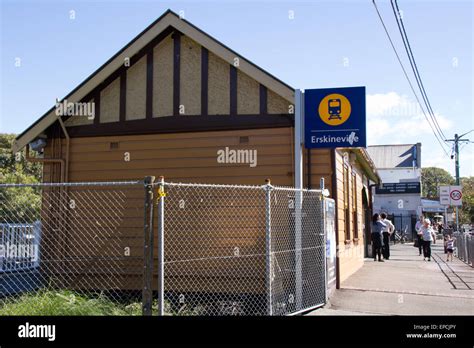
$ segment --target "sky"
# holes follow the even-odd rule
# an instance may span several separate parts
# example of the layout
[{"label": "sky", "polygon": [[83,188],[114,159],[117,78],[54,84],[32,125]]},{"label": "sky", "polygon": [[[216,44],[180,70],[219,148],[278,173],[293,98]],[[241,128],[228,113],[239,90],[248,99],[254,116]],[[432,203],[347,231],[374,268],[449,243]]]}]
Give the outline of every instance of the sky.
[{"label": "sky", "polygon": [[[150,1],[93,1],[89,0],[61,1],[44,1],[0,0],[0,132],[20,133],[52,107],[56,99],[63,97],[169,8],[240,54],[293,87],[303,89],[333,87],[366,86],[368,145],[422,143],[422,167],[437,166],[447,170],[454,176],[454,161],[450,159],[451,145],[446,144],[447,156],[435,138],[413,94],[387,38],[371,0],[299,1]],[[474,129],[473,47],[474,11],[473,1],[445,1],[398,0],[405,28],[430,102],[439,124],[448,139]],[[417,88],[389,1],[377,0],[377,5],[417,93]],[[460,146],[461,176],[474,176],[474,143]],[[474,141],[474,132],[466,136]]]}]

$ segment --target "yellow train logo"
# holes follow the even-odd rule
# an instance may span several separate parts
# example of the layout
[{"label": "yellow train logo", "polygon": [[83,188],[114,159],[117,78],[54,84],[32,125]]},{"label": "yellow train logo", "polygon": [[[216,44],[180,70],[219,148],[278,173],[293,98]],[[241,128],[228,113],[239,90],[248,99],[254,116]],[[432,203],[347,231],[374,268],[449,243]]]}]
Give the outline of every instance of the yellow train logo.
[{"label": "yellow train logo", "polygon": [[331,126],[337,126],[342,124],[346,122],[349,118],[351,114],[351,105],[348,99],[343,95],[334,93],[336,94],[330,94],[323,98],[320,103],[318,109],[319,116],[323,122]]}]

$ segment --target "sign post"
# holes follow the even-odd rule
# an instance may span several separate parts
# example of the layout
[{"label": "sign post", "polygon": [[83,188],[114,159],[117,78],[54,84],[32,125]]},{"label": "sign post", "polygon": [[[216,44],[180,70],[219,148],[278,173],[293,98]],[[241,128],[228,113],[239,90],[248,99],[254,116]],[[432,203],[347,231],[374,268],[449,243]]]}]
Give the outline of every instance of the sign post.
[{"label": "sign post", "polygon": [[451,205],[455,206],[456,210],[456,228],[459,232],[460,231],[459,226],[459,212],[458,207],[463,205],[462,204],[462,190],[461,186],[457,185],[455,186],[450,186],[450,195]]},{"label": "sign post", "polygon": [[302,238],[302,216],[301,214],[303,193],[302,195],[303,183],[303,158],[302,154],[303,150],[304,110],[304,92],[296,88],[295,93],[295,111],[294,146],[294,160],[295,180],[294,184],[296,189],[295,194],[295,284],[295,297],[296,311],[301,310],[302,308],[302,254],[301,250]]},{"label": "sign post", "polygon": [[329,148],[334,149],[340,147],[366,147],[366,112],[365,87],[348,87],[344,88],[312,89],[303,91],[295,89],[294,146],[294,183],[296,191],[295,198],[295,293],[296,311],[302,309],[302,232],[302,211],[303,197],[302,191],[303,185],[303,148]]},{"label": "sign post", "polygon": [[462,205],[462,187],[459,185],[455,185],[447,186],[449,185],[439,186],[440,198],[440,204],[447,206],[452,206],[456,207],[456,228],[459,229],[458,207]]}]

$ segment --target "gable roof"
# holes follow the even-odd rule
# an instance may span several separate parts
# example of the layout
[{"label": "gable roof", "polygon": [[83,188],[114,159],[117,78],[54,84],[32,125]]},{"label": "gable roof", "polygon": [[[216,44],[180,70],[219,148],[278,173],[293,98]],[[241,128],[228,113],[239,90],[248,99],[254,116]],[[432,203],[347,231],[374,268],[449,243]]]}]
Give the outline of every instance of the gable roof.
[{"label": "gable roof", "polygon": [[[294,88],[291,87],[218,41],[189,22],[181,18],[171,10],[167,10],[165,13],[138,35],[68,94],[62,100],[66,99],[70,102],[78,102],[83,98],[115,71],[122,66],[124,59],[132,57],[148,44],[156,37],[170,27],[175,29],[193,40],[230,64],[233,64],[235,58],[239,57],[239,69],[258,82],[290,102],[294,103]],[[12,147],[13,152],[17,152],[33,140],[57,120],[58,116],[55,112],[54,106],[49,110],[28,128],[16,137]]]},{"label": "gable roof", "polygon": [[415,166],[418,162],[417,157],[417,144],[402,144],[400,145],[383,145],[369,146],[367,149],[370,156],[378,169],[399,168],[412,168],[415,161]]}]

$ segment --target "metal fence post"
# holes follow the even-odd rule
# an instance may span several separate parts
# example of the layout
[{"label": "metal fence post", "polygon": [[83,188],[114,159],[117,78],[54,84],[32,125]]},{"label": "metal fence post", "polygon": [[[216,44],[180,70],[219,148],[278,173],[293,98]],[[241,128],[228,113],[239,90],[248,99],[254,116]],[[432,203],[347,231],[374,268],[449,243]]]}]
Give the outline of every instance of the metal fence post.
[{"label": "metal fence post", "polygon": [[273,300],[272,291],[272,266],[271,227],[271,192],[272,188],[270,179],[266,179],[265,182],[266,184],[264,188],[266,193],[266,199],[265,203],[266,207],[265,212],[265,223],[266,229],[265,233],[266,241],[266,279],[267,301],[267,314],[271,316],[273,313],[273,309],[272,298]]},{"label": "metal fence post", "polygon": [[164,219],[165,191],[165,184],[164,177],[160,175],[159,183],[159,196],[160,194],[158,205],[158,315],[163,316],[164,312]]},{"label": "metal fence post", "polygon": [[145,197],[144,200],[144,277],[142,295],[142,315],[152,315],[152,294],[153,262],[153,183],[156,177],[152,176],[147,176],[144,180]]},{"label": "metal fence post", "polygon": [[328,253],[327,234],[326,225],[326,209],[324,192],[325,188],[325,182],[324,178],[321,178],[320,183],[320,187],[321,193],[320,195],[321,199],[321,203],[320,207],[321,211],[321,230],[323,235],[324,241],[324,250],[323,254],[324,266],[324,293],[325,303],[329,302],[328,301],[328,267],[327,263]]},{"label": "metal fence post", "polygon": [[303,192],[302,188],[297,187],[295,193],[295,214],[294,218],[295,226],[294,230],[295,236],[294,235],[295,241],[295,304],[295,310],[298,311],[302,309],[303,301],[303,285],[302,244],[302,218],[303,196]]}]

